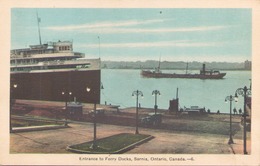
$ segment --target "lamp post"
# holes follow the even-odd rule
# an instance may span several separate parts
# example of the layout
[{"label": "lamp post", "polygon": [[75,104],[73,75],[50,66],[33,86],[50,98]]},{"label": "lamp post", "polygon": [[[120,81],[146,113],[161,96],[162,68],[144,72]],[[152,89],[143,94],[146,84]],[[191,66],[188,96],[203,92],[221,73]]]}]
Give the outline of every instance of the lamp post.
[{"label": "lamp post", "polygon": [[157,114],[157,107],[158,109],[157,100],[157,95],[161,95],[159,90],[153,90],[152,95],[155,96],[155,103],[154,108],[155,110],[155,114]]},{"label": "lamp post", "polygon": [[136,94],[136,129],[135,134],[139,134],[138,129],[138,98],[140,94],[143,98],[143,93],[141,91],[137,90],[132,92],[132,96],[135,96]]},{"label": "lamp post", "polygon": [[[96,139],[96,102],[94,102],[94,106],[93,121],[94,129],[93,133],[94,131],[93,136],[93,142],[90,147],[92,149],[96,149],[97,148]],[[91,88],[87,87],[86,90],[88,92],[92,91],[91,90]]]},{"label": "lamp post", "polygon": [[234,96],[230,95],[231,96],[227,96],[225,99],[225,102],[230,101],[230,132],[229,130],[230,135],[229,133],[230,137],[228,143],[229,144],[233,144],[234,143],[232,137],[232,101],[235,100],[236,101]]},{"label": "lamp post", "polygon": [[246,115],[247,117],[246,108],[246,100],[248,95],[251,95],[251,87],[249,90],[246,86],[243,88],[238,88],[235,93],[235,97],[237,101],[238,97],[238,95],[240,95],[244,97],[244,112],[242,116],[243,116],[243,121],[244,121],[243,125],[244,131],[244,140],[243,138],[244,144],[244,154],[248,154],[246,148],[246,138],[247,140],[246,135],[247,137],[246,132]]},{"label": "lamp post", "polygon": [[65,124],[63,125],[67,126],[68,112],[67,108],[67,104],[69,96],[73,95],[72,94],[72,92],[68,92],[62,91],[62,95],[64,96],[65,100]]},{"label": "lamp post", "polygon": [[96,137],[96,101],[94,104],[94,116],[93,117],[94,129],[93,142],[90,148],[92,149],[96,149],[97,148]]},{"label": "lamp post", "polygon": [[17,84],[13,84],[13,86],[11,86],[10,93],[10,115],[9,119],[10,123],[9,121],[10,125],[10,129],[9,127],[10,134],[12,132],[12,128],[11,117],[11,113],[14,97],[14,90],[19,86]]}]

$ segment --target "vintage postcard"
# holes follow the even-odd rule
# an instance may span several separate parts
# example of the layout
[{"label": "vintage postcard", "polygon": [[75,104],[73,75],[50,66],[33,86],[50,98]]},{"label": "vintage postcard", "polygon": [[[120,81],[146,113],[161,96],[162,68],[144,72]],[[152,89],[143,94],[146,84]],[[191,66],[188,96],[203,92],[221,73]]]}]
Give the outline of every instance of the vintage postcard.
[{"label": "vintage postcard", "polygon": [[260,64],[258,58],[260,7],[259,1],[242,1],[234,0],[226,2],[222,1],[129,1],[120,0],[110,1],[34,1],[1,1],[1,75],[2,79],[1,90],[1,147],[0,164],[5,165],[256,165],[260,165],[259,116],[258,72]]}]

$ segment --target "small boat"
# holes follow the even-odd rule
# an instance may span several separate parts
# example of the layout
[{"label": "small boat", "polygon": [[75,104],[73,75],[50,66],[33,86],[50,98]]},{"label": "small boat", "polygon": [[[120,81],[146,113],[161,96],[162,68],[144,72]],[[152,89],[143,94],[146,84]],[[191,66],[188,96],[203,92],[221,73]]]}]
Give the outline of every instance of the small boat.
[{"label": "small boat", "polygon": [[186,67],[186,72],[185,74],[167,73],[162,73],[162,71],[160,69],[160,63],[159,61],[159,66],[153,71],[147,70],[143,70],[141,71],[141,75],[146,78],[181,78],[198,79],[223,79],[223,78],[226,74],[227,73],[222,73],[217,70],[206,70],[206,66],[204,63],[202,69],[201,68],[200,73],[194,74],[187,73],[187,69]]}]

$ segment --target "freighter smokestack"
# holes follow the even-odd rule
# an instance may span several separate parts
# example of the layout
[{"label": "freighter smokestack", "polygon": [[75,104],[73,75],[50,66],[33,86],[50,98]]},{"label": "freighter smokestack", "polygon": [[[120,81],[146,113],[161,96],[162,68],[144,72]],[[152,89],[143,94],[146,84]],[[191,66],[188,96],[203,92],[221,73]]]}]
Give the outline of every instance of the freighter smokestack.
[{"label": "freighter smokestack", "polygon": [[203,68],[202,69],[204,75],[205,73],[205,64],[203,64]]}]

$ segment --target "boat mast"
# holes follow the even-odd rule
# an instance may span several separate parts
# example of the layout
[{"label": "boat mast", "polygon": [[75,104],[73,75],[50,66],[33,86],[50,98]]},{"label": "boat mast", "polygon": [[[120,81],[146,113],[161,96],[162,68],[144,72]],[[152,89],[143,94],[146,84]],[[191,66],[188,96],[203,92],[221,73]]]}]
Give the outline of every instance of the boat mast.
[{"label": "boat mast", "polygon": [[157,69],[155,66],[155,72],[159,73],[160,71],[160,63],[161,57],[160,57]]},{"label": "boat mast", "polygon": [[36,11],[37,18],[38,28],[39,39],[40,45],[42,45],[41,41],[41,37],[39,24],[41,20],[40,19],[38,16],[38,12]]},{"label": "boat mast", "polygon": [[159,59],[158,72],[160,69],[160,67],[161,55]]},{"label": "boat mast", "polygon": [[186,68],[186,74],[188,74],[188,63],[187,61]]}]

